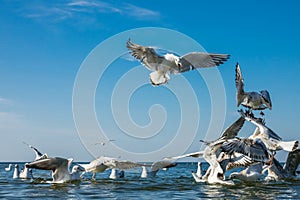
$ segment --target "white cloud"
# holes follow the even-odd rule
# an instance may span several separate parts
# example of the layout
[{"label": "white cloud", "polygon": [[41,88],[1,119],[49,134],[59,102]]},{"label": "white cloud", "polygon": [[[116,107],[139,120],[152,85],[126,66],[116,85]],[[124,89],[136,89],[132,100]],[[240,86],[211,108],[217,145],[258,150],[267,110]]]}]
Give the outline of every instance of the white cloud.
[{"label": "white cloud", "polygon": [[[99,14],[117,14],[125,16],[131,17],[137,20],[154,20],[159,19],[160,13],[152,10],[140,7],[127,3],[111,3],[99,1],[73,0],[66,3],[36,3],[27,5],[20,5],[21,8],[19,9],[22,15],[28,18],[32,18],[40,21],[42,20],[46,20],[54,22],[66,20],[71,19],[82,20],[86,20],[86,17],[98,19],[99,19]],[[82,15],[87,15],[83,19]]]},{"label": "white cloud", "polygon": [[155,11],[143,8],[130,4],[126,4],[123,11],[125,15],[136,17],[138,19],[154,19],[158,19],[160,17],[160,13]]}]

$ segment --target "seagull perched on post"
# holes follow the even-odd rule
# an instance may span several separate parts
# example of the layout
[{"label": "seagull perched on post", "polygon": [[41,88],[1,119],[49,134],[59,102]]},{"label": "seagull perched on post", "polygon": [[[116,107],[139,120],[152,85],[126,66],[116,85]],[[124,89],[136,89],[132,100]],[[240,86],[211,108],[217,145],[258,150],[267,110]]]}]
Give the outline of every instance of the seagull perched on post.
[{"label": "seagull perched on post", "polygon": [[[267,108],[272,109],[272,104],[269,92],[265,90],[260,91],[260,93],[256,92],[245,92],[244,89],[244,81],[239,64],[237,62],[236,67],[236,75],[235,80],[236,84],[237,92],[236,92],[237,106],[241,105],[247,108],[254,110],[263,110]],[[262,111],[261,114],[263,115]]]},{"label": "seagull perched on post", "polygon": [[181,73],[198,68],[207,68],[211,67],[218,66],[228,60],[230,56],[229,54],[214,54],[202,52],[191,52],[180,57],[175,55],[171,53],[167,53],[164,55],[159,55],[152,47],[139,45],[134,43],[129,39],[126,44],[126,46],[129,50],[132,56],[139,60],[143,64],[145,65],[148,70],[154,71],[150,75],[150,80],[153,85],[159,85],[164,84],[168,82],[170,78],[169,74],[177,74]]}]

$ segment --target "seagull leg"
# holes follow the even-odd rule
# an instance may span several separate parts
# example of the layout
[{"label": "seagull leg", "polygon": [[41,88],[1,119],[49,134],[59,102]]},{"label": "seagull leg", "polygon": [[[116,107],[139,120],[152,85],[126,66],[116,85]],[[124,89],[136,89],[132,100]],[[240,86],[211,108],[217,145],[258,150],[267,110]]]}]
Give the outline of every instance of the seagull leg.
[{"label": "seagull leg", "polygon": [[96,173],[93,173],[92,178],[92,180],[96,181],[94,180],[96,180],[95,177]]},{"label": "seagull leg", "polygon": [[273,162],[276,152],[276,150],[271,157],[269,161],[270,165],[271,167],[273,163]]}]

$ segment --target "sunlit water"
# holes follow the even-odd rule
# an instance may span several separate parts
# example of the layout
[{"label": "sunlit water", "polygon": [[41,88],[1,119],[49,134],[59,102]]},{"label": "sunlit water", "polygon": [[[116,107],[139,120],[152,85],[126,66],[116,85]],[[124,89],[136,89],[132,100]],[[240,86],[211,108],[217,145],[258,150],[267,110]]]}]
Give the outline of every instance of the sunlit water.
[{"label": "sunlit water", "polygon": [[[45,180],[51,180],[51,174],[49,171],[33,170],[34,180],[30,180],[12,179],[13,171],[7,172],[3,169],[8,166],[8,163],[0,163],[0,198],[11,199],[68,199],[99,199],[101,198],[116,199],[201,199],[206,198],[210,199],[214,198],[221,199],[300,199],[300,181],[286,182],[264,182],[248,183],[238,182],[235,186],[213,185],[202,183],[196,183],[192,177],[191,172],[197,170],[197,163],[179,163],[176,167],[172,168],[167,171],[160,171],[157,177],[153,178],[140,178],[141,168],[130,170],[125,172],[125,178],[116,180],[108,179],[110,171],[103,173],[97,174],[95,182],[90,180],[91,175],[85,176],[83,180],[70,183],[60,184],[56,184],[46,183]],[[24,163],[19,163],[22,169]]]}]

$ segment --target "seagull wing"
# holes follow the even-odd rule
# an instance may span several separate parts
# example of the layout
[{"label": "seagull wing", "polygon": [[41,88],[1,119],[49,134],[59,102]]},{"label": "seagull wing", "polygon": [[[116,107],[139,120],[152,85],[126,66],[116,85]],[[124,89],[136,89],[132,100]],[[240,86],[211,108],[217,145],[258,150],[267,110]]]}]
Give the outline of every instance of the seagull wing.
[{"label": "seagull wing", "polygon": [[242,128],[245,121],[246,120],[242,117],[241,117],[237,120],[222,133],[221,138],[226,139],[231,139],[237,136],[238,133],[241,129]]},{"label": "seagull wing", "polygon": [[121,170],[130,169],[132,168],[144,166],[143,164],[138,163],[130,161],[124,160],[120,161],[116,161],[115,163],[115,167],[113,168],[117,168]]},{"label": "seagull wing", "polygon": [[249,157],[255,161],[263,161],[269,159],[270,157],[269,153],[266,147],[262,141],[258,139],[254,140],[246,138],[245,139],[235,138],[224,142],[221,148],[222,150],[223,151],[229,154],[233,154],[235,152],[243,154]]},{"label": "seagull wing", "polygon": [[266,105],[271,111],[272,107],[272,104],[270,94],[267,90],[263,90],[259,92],[261,93],[263,99],[264,99]]},{"label": "seagull wing", "polygon": [[248,156],[242,154],[236,153],[234,154],[239,156],[235,156],[234,158],[230,158],[229,161],[226,166],[226,170],[235,169],[233,168],[242,167],[247,167],[254,163],[254,161]]},{"label": "seagull wing", "polygon": [[25,165],[26,167],[31,168],[39,169],[44,170],[50,170],[54,171],[59,167],[63,165],[69,166],[68,165],[68,160],[64,158],[56,157],[52,158],[48,158],[41,160],[35,161]]},{"label": "seagull wing", "polygon": [[195,152],[182,155],[179,156],[169,157],[164,158],[164,160],[175,160],[183,158],[190,157],[198,158],[203,156],[204,155],[204,151],[197,151],[199,152]]},{"label": "seagull wing", "polygon": [[297,175],[296,172],[297,169],[299,164],[300,164],[300,149],[296,149],[298,150],[293,151],[288,154],[288,157],[284,167],[285,172],[290,175],[296,176]]},{"label": "seagull wing", "polygon": [[192,70],[196,68],[207,68],[211,67],[218,66],[228,60],[230,56],[229,54],[212,54],[201,52],[192,52],[185,55],[180,58],[181,67],[180,68],[180,72],[183,72],[188,71],[192,69]]},{"label": "seagull wing", "polygon": [[[252,123],[258,127],[260,128],[260,133],[261,137],[265,137],[266,139],[271,138],[275,139],[276,140],[281,141],[282,139],[281,137],[277,135],[274,131],[269,128],[264,124],[262,119],[260,118],[256,118],[253,116],[248,115],[243,112],[244,111],[240,111],[242,110],[238,111],[241,115],[246,120]],[[256,133],[255,135],[258,136],[260,135]]]},{"label": "seagull wing", "polygon": [[30,148],[33,149],[36,155],[36,159],[40,158],[40,157],[44,155],[38,150],[38,149],[31,145],[26,143],[27,142],[22,142]]},{"label": "seagull wing", "polygon": [[154,49],[150,47],[139,45],[134,43],[129,39],[126,44],[126,46],[129,50],[132,56],[139,60],[150,70],[155,71],[157,70],[157,66],[163,62],[164,58],[156,53]]},{"label": "seagull wing", "polygon": [[245,95],[244,88],[244,81],[240,67],[238,63],[237,62],[235,71],[236,73],[235,77],[236,89],[237,89],[236,93],[237,105],[238,106],[243,102],[244,98],[244,93]]},{"label": "seagull wing", "polygon": [[154,162],[151,166],[151,171],[157,171],[164,168],[170,168],[176,166],[176,163],[174,161],[166,159],[165,159],[158,161]]}]

